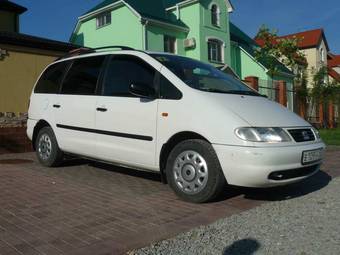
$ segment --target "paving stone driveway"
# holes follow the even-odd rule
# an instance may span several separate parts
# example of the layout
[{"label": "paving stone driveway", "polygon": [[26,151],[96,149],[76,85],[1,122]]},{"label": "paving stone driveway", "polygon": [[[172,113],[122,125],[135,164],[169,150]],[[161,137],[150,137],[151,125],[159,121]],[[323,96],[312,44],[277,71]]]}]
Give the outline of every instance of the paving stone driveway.
[{"label": "paving stone driveway", "polygon": [[8,255],[15,254],[119,254],[135,248],[143,247],[155,241],[170,237],[197,226],[211,223],[219,218],[240,212],[254,207],[266,202],[292,198],[304,195],[322,188],[333,178],[340,175],[340,150],[334,149],[326,153],[326,162],[323,167],[323,171],[304,182],[286,187],[267,190],[232,188],[228,190],[218,199],[212,203],[200,205],[195,205],[179,201],[166,184],[161,184],[159,176],[92,162],[77,160],[67,162],[64,166],[56,169],[49,169],[41,167],[37,162],[33,153],[6,155],[0,155],[0,254]]}]

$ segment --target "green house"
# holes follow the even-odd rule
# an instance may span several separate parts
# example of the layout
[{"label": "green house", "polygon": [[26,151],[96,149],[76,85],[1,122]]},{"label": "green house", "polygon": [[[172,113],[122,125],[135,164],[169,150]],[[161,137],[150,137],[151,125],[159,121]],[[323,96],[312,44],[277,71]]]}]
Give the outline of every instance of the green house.
[{"label": "green house", "polygon": [[106,0],[101,3],[79,18],[75,29],[70,40],[73,43],[90,47],[98,47],[116,45],[123,45],[142,50],[170,52],[212,63],[217,65],[230,64],[231,56],[230,34],[229,23],[229,13],[234,10],[229,0],[133,0]]},{"label": "green house", "polygon": [[274,101],[277,93],[276,88],[276,81],[282,80],[286,81],[287,91],[287,105],[290,110],[294,110],[294,95],[293,88],[294,74],[283,64],[275,58],[271,59],[272,63],[270,63],[275,65],[277,70],[274,76],[269,74],[269,65],[266,61],[256,60],[255,55],[255,50],[259,47],[256,42],[230,21],[231,56],[231,66],[237,75],[242,79],[248,76],[255,76],[259,78],[259,92],[267,96]]},{"label": "green house", "polygon": [[273,59],[279,71],[273,78],[268,73],[268,64],[263,61],[256,61],[255,54],[256,42],[242,31],[230,21],[229,16],[234,9],[229,0],[105,0],[79,18],[75,29],[70,39],[72,43],[88,47],[99,47],[117,45],[122,45],[141,50],[157,51],[173,53],[207,62],[219,67],[231,67],[242,80],[248,76],[255,76],[259,78],[260,92],[274,100],[276,96],[275,80],[286,80],[288,89],[287,94],[289,109],[293,110],[293,73],[277,60]]}]

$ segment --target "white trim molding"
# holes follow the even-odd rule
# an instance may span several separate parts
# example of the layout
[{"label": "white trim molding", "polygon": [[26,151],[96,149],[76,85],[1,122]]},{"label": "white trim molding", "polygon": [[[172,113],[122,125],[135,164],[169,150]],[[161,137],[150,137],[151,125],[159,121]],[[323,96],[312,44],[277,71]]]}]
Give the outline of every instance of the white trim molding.
[{"label": "white trim molding", "polygon": [[199,0],[187,0],[183,1],[179,3],[176,4],[176,5],[166,8],[166,11],[171,11],[178,8],[193,4],[199,2]]},{"label": "white trim molding", "polygon": [[226,0],[227,9],[229,13],[232,13],[234,10],[234,8],[230,0]]},{"label": "white trim molding", "polygon": [[221,42],[221,43],[224,49],[226,47],[226,43],[223,41],[224,40],[218,37],[212,36],[208,36],[205,38],[207,43],[209,40],[216,40],[220,42]]}]

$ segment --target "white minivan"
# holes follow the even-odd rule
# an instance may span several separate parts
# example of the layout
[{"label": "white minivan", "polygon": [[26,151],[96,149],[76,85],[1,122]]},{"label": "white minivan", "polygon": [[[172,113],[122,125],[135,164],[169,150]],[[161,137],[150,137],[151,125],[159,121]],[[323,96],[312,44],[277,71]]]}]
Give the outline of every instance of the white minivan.
[{"label": "white minivan", "polygon": [[318,171],[322,162],[325,146],[316,130],[307,122],[284,107],[262,96],[239,80],[218,70],[212,66],[189,58],[163,53],[143,52],[124,47],[101,50],[90,49],[79,51],[56,61],[47,67],[39,79],[31,95],[27,128],[28,137],[32,140],[39,160],[44,166],[56,166],[60,164],[65,154],[69,154],[146,171],[160,172],[163,180],[169,184],[178,196],[185,200],[198,203],[212,200],[227,184],[248,187],[269,187],[294,183],[312,175]]}]

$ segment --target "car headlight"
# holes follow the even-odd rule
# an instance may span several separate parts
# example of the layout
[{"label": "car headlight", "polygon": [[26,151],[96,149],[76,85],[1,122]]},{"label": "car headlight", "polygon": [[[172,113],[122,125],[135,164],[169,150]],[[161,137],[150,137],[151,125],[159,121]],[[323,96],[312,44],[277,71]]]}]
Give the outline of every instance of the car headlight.
[{"label": "car headlight", "polygon": [[256,127],[258,128],[248,127],[243,127],[235,130],[236,135],[241,139],[246,141],[257,142],[266,142],[270,143],[287,142],[291,141],[291,139],[287,133],[281,128],[262,128]]}]

